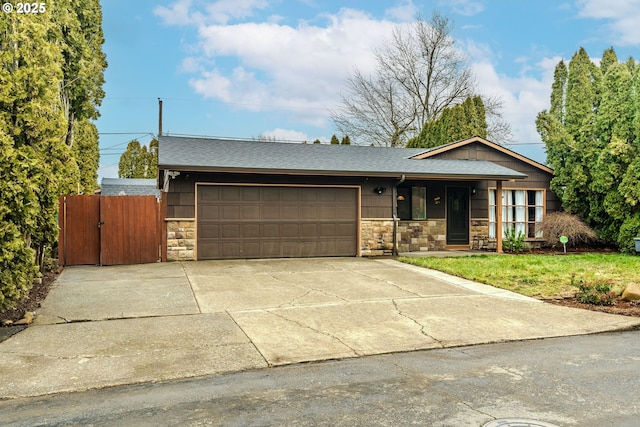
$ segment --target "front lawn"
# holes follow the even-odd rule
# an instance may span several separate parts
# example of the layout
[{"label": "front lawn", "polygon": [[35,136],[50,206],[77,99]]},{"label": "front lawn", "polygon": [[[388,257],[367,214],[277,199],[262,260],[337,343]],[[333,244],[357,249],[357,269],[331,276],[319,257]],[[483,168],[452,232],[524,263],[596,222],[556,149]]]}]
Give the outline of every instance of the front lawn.
[{"label": "front lawn", "polygon": [[582,280],[587,283],[611,281],[614,290],[620,293],[628,283],[640,284],[640,256],[617,254],[593,254],[545,255],[530,254],[518,255],[485,255],[466,257],[434,258],[412,258],[402,257],[399,261],[437,270],[529,296],[540,297],[569,296],[575,294],[576,288],[571,286],[572,276],[576,282]]}]

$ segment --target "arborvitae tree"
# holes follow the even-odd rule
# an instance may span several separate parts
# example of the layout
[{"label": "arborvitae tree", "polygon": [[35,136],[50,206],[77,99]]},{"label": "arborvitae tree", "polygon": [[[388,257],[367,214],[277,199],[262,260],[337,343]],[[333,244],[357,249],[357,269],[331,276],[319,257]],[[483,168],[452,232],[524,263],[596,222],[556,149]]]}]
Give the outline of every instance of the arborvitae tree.
[{"label": "arborvitae tree", "polygon": [[65,123],[60,101],[60,89],[56,83],[62,80],[61,57],[59,48],[48,36],[56,30],[49,13],[30,15],[12,13],[2,15],[0,22],[0,81],[2,85],[0,92],[0,137],[2,145],[0,176],[0,229],[3,236],[0,240],[0,267],[2,277],[0,281],[0,310],[7,308],[26,293],[31,285],[35,266],[45,246],[52,244],[56,236],[57,226],[55,219],[57,196],[68,182],[68,178],[75,175],[71,153],[63,142]]},{"label": "arborvitae tree", "polygon": [[341,145],[351,145],[351,143],[350,139],[348,135],[347,135],[343,137],[341,141]]},{"label": "arborvitae tree", "polygon": [[93,194],[94,190],[98,188],[97,179],[98,175],[97,172],[99,165],[98,131],[95,125],[87,119],[78,121],[75,127],[75,133],[73,149],[75,159],[79,169],[79,181],[77,185],[78,192],[86,194]]},{"label": "arborvitae tree", "polygon": [[406,147],[419,148],[429,148],[434,147],[475,136],[487,138],[487,124],[485,116],[485,110],[483,102],[480,97],[467,98],[462,104],[444,110],[438,119],[427,124],[416,138],[410,139]]},{"label": "arborvitae tree", "polygon": [[335,134],[333,135],[332,136],[330,142],[331,145],[339,145],[340,143],[340,142]]},{"label": "arborvitae tree", "polygon": [[149,145],[149,150],[145,145],[141,145],[138,140],[132,140],[128,145],[126,151],[120,156],[118,174],[120,178],[155,178],[157,175],[157,152],[158,142],[154,138]]},{"label": "arborvitae tree", "polygon": [[317,139],[313,141],[313,144],[321,144],[321,141],[318,139]]},{"label": "arborvitae tree", "polygon": [[581,48],[572,58],[567,69],[562,61],[557,65],[552,89],[550,110],[540,112],[535,123],[547,149],[547,163],[555,169],[551,187],[562,198],[564,208],[578,215],[597,231],[602,239],[619,245],[622,250],[630,251],[633,243],[632,238],[640,234],[640,126],[640,103],[637,94],[640,90],[640,78],[637,73],[635,59],[620,64],[612,48],[605,51],[599,67],[592,63],[585,50]]}]

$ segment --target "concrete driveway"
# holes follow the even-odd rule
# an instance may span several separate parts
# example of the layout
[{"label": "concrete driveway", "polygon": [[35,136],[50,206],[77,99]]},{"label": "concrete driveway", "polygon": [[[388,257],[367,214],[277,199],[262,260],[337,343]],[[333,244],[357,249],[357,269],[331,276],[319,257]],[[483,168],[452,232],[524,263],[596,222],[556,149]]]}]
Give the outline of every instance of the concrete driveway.
[{"label": "concrete driveway", "polygon": [[208,261],[112,267],[73,267],[64,270],[37,315],[34,325],[0,344],[0,399],[118,385],[200,376],[302,362],[494,342],[582,334],[640,327],[640,319],[559,307],[487,286],[387,259],[323,258],[299,259]]}]

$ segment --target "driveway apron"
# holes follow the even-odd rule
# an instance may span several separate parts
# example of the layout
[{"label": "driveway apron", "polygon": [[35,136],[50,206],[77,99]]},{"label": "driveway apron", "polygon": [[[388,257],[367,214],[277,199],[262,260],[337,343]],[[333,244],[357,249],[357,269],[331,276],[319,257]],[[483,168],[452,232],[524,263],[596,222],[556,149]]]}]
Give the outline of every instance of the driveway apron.
[{"label": "driveway apron", "polygon": [[115,267],[73,267],[64,270],[39,311],[34,325],[0,344],[0,399],[223,373],[292,363],[494,342],[582,334],[639,327],[639,319],[554,306],[499,289],[387,259],[321,258],[184,262]]}]

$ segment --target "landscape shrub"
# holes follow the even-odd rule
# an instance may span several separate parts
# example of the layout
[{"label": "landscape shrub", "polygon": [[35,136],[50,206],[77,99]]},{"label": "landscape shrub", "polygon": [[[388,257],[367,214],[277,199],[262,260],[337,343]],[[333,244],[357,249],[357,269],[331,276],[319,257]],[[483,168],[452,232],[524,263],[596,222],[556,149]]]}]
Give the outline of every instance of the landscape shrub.
[{"label": "landscape shrub", "polygon": [[618,242],[617,242],[621,252],[626,253],[635,253],[635,243],[634,238],[640,237],[640,211],[634,215],[629,217],[623,222],[618,235]]},{"label": "landscape shrub", "polygon": [[559,244],[559,237],[565,235],[568,239],[568,245],[573,246],[586,245],[594,243],[598,241],[597,234],[577,216],[566,212],[554,212],[545,216],[536,231],[541,232],[547,245],[554,246]]},{"label": "landscape shrub", "polygon": [[28,293],[31,288],[37,273],[37,268],[34,261],[34,251],[27,247],[23,239],[16,233],[11,233],[13,227],[0,227],[5,229],[6,233],[0,236],[0,313],[13,309],[17,303],[23,299]]},{"label": "landscape shrub", "polygon": [[597,305],[614,305],[617,294],[612,289],[613,285],[611,281],[599,281],[591,283],[585,282],[581,280],[576,281],[574,275],[571,282],[572,286],[578,287],[578,291],[576,294],[576,299],[581,303]]},{"label": "landscape shrub", "polygon": [[503,251],[508,252],[523,252],[525,245],[525,238],[523,232],[519,231],[517,236],[514,228],[510,228],[505,231],[504,238],[502,244]]}]

